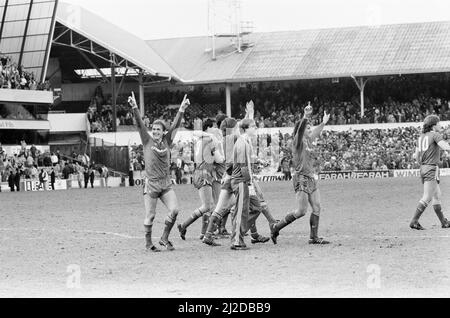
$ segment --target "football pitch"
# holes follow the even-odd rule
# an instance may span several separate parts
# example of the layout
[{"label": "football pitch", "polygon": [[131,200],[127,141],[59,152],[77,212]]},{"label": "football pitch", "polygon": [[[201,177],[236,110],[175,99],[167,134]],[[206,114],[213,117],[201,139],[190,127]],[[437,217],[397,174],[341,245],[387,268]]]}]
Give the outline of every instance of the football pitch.
[{"label": "football pitch", "polygon": [[[308,246],[309,230],[309,216],[299,220],[281,232],[278,244],[250,245],[250,237],[246,237],[250,251],[231,251],[229,239],[218,240],[223,246],[214,248],[204,245],[198,238],[201,225],[199,221],[189,228],[186,241],[181,240],[175,226],[170,237],[177,251],[154,254],[144,250],[142,189],[138,188],[95,189],[40,193],[0,193],[0,297],[103,297],[198,298],[237,297],[241,298],[276,297],[450,297],[450,230],[441,229],[437,218],[430,207],[420,221],[427,231],[420,232],[409,230],[409,222],[423,191],[419,179],[413,178],[402,179],[353,180],[325,181],[320,184],[323,207],[319,235],[333,242],[328,246]],[[272,212],[278,220],[294,209],[295,199],[290,181],[261,184]],[[175,186],[182,210],[178,221],[184,221],[199,204],[198,194],[192,186]],[[164,219],[168,213],[160,203],[153,232],[155,242],[162,233]],[[443,178],[442,184],[444,212],[450,207],[450,178]],[[269,237],[269,229],[266,221],[262,215],[257,224],[260,233]]]}]

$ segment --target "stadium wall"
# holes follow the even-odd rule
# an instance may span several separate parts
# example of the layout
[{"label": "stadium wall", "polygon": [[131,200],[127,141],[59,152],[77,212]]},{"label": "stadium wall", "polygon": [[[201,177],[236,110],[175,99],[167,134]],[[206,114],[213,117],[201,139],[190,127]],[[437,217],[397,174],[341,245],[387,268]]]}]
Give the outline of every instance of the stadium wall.
[{"label": "stadium wall", "polygon": [[[115,177],[109,177],[107,183],[104,178],[99,179],[95,179],[94,184],[94,188],[112,188],[127,187],[129,183],[128,182],[128,178],[123,179]],[[65,191],[73,189],[80,189],[77,179],[73,179],[67,180],[57,179],[55,183],[55,191]],[[43,187],[38,185],[40,184],[39,180],[22,180],[20,183],[20,188],[21,192],[37,192],[44,191]],[[8,183],[4,182],[0,184],[0,192],[11,192]],[[90,182],[87,189],[91,189]],[[82,185],[84,186],[84,181],[82,181]],[[48,184],[49,188],[50,188],[50,183]]]},{"label": "stadium wall", "polygon": [[[403,178],[420,178],[420,170],[416,169],[414,170],[400,170],[378,171],[348,171],[322,172],[319,176],[319,181],[326,182],[332,180],[372,179]],[[109,177],[107,183],[107,187],[105,178],[96,179],[94,183],[94,188],[110,188],[129,187],[129,178],[117,178]],[[55,187],[55,191],[65,191],[73,189],[80,189],[78,182],[75,178],[68,180],[56,180]],[[22,180],[20,186],[22,192],[31,192],[44,191],[42,187],[39,187],[39,180]],[[260,175],[256,176],[260,182],[267,183],[281,181],[286,181],[283,174],[278,174],[264,175]],[[143,187],[144,183],[143,172],[139,171],[135,171],[133,174],[133,186],[138,188]],[[0,192],[11,192],[7,183],[0,183]],[[441,176],[446,177],[450,176],[450,169],[441,169]],[[190,176],[185,176],[184,179],[187,184],[191,184],[191,180]],[[172,183],[176,184],[175,179],[172,179]]]},{"label": "stadium wall", "polygon": [[39,104],[53,104],[53,91],[39,91],[29,90],[7,89],[0,89],[0,102],[24,103]]}]

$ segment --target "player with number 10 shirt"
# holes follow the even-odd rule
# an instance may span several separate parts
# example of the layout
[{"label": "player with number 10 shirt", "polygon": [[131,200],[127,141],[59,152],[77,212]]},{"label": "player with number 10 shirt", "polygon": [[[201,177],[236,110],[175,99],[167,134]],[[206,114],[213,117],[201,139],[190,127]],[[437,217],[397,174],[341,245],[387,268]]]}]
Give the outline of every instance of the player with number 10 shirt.
[{"label": "player with number 10 shirt", "polygon": [[450,222],[444,216],[441,205],[441,197],[439,165],[441,160],[441,149],[445,151],[450,151],[450,145],[444,139],[441,133],[442,129],[439,116],[431,115],[424,119],[423,133],[418,140],[415,156],[421,166],[420,170],[421,178],[424,188],[424,194],[418,205],[414,216],[411,222],[410,227],[415,230],[425,230],[419,222],[421,216],[429,205],[432,204],[436,214],[440,221],[443,228],[450,228]]}]

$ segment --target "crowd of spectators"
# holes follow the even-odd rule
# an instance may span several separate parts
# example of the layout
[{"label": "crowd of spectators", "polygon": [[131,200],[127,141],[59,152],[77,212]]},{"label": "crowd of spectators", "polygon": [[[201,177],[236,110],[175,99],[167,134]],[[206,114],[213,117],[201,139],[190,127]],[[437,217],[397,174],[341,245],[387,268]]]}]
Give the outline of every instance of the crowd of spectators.
[{"label": "crowd of spectators", "polygon": [[[414,169],[419,167],[417,161],[413,156],[416,148],[415,144],[420,134],[420,130],[413,127],[406,128],[365,130],[351,130],[343,132],[329,131],[324,131],[322,136],[317,142],[314,152],[314,156],[321,171],[346,171],[379,170]],[[292,140],[292,135],[283,136],[282,143],[282,161],[286,160],[291,164],[292,155],[291,154],[289,144]]]},{"label": "crowd of spectators", "polygon": [[51,90],[50,83],[47,81],[43,83],[39,83],[35,78],[34,73],[25,71],[23,65],[18,65],[16,61],[12,61],[11,57],[5,55],[0,52],[0,89],[12,89],[35,90]]},{"label": "crowd of spectators", "polygon": [[[427,115],[436,114],[443,120],[450,120],[450,85],[446,75],[411,75],[385,77],[368,80],[365,91],[365,114],[361,116],[360,93],[352,79],[346,79],[334,84],[330,80],[312,81],[302,81],[287,83],[261,83],[242,86],[232,92],[232,115],[238,119],[244,115],[246,101],[253,100],[256,106],[255,118],[259,128],[293,127],[303,108],[310,102],[314,107],[313,123],[318,125],[325,110],[331,114],[330,125],[351,125],[356,124],[421,122]],[[203,87],[197,87],[192,91],[188,92],[192,105],[186,113],[182,126],[189,130],[195,130],[197,121],[216,116],[218,112],[225,109],[224,91],[212,92]],[[177,111],[177,106],[187,92],[164,90],[146,94],[144,121],[148,127],[155,119],[163,119],[169,126]],[[93,132],[112,130],[112,119],[111,98],[105,98],[99,87],[91,104],[90,118]],[[126,104],[127,95],[118,96],[117,126],[133,126],[134,120]]]},{"label": "crowd of spectators", "polygon": [[[302,115],[302,110],[309,102],[314,106],[313,125],[320,124],[324,110],[331,114],[329,125],[342,125],[422,122],[427,115],[436,114],[443,120],[450,120],[450,98],[449,81],[446,74],[441,75],[417,75],[382,77],[368,80],[365,92],[365,115],[361,116],[360,93],[352,79],[342,79],[337,83],[330,80],[314,81],[302,81],[286,83],[262,83],[245,85],[232,92],[233,116],[237,118],[243,118],[247,101],[253,100],[256,106],[255,119],[259,128],[271,128],[294,127],[295,123]],[[318,142],[316,155],[322,171],[411,169],[417,168],[418,164],[413,157],[416,141],[420,133],[418,128],[409,128],[362,130],[354,129],[343,132],[329,131],[324,132],[323,138]],[[199,86],[189,93],[191,101],[195,103],[185,115],[183,126],[190,130],[199,130],[204,119],[218,116],[224,108],[224,91],[212,93]],[[274,145],[272,136],[259,135],[256,147],[260,161],[258,166],[260,171],[271,171],[288,172],[290,165],[290,151],[291,135],[280,136],[278,145]],[[169,125],[175,116],[185,92],[162,90],[159,93],[146,94],[146,110],[143,119],[148,128],[155,119],[162,119]],[[180,142],[174,145],[172,152],[172,170],[174,175],[190,174],[193,169],[192,157],[194,141]],[[93,131],[111,131],[112,116],[109,99],[105,102],[102,94],[96,93],[94,104],[97,110],[89,115],[93,124]],[[119,99],[118,125],[134,125],[134,119],[126,106],[126,95]],[[134,171],[144,169],[142,150],[137,147],[131,160]],[[443,153],[443,167],[450,167],[450,161],[447,153]]]},{"label": "crowd of spectators", "polygon": [[[414,155],[416,147],[416,142],[420,135],[422,129],[413,127],[404,128],[364,130],[351,130],[342,132],[332,131],[324,131],[322,136],[318,141],[315,147],[314,155],[320,171],[380,171],[406,169],[418,169],[419,165]],[[292,135],[288,134],[283,135],[281,132],[275,135],[260,134],[255,142],[258,159],[255,172],[260,174],[285,173],[291,173],[292,165]],[[195,140],[190,141],[179,141],[174,144],[172,151],[172,177],[190,175],[194,169],[193,157]],[[134,146],[131,159],[133,170],[143,170],[145,166],[142,146]],[[442,168],[450,168],[450,157],[448,153],[442,152]],[[448,138],[450,134],[446,132],[443,137]]]},{"label": "crowd of spectators", "polygon": [[97,165],[91,161],[88,155],[72,153],[70,156],[62,155],[59,150],[53,153],[47,152],[42,152],[34,145],[28,146],[25,141],[22,141],[18,152],[9,156],[3,147],[0,142],[0,182],[8,182],[10,187],[14,184],[18,191],[22,190],[19,186],[21,180],[39,180],[42,169],[47,172],[49,176],[52,175],[53,184],[57,178],[66,180],[73,179],[78,181],[80,188],[86,188],[89,180],[93,188],[94,178],[99,176],[107,178],[109,171],[104,165]]},{"label": "crowd of spectators", "polygon": [[[259,128],[293,127],[296,119],[301,115],[302,108],[310,102],[314,107],[315,111],[313,119],[313,124],[318,124],[322,118],[322,114],[326,111],[331,114],[329,125],[347,125],[377,123],[396,123],[421,122],[427,115],[436,114],[440,116],[442,120],[450,120],[450,92],[448,82],[433,82],[437,87],[430,88],[425,80],[420,81],[414,89],[409,87],[418,81],[417,77],[412,76],[407,79],[396,77],[385,79],[380,79],[372,83],[367,84],[364,116],[361,116],[360,95],[354,83],[349,83],[336,87],[330,84],[318,85],[307,84],[300,82],[291,85],[271,84],[260,83],[255,87],[250,85],[245,88],[240,88],[234,97],[238,106],[236,110],[242,117],[245,103],[250,99],[254,101],[257,106],[255,117]],[[416,87],[421,87],[420,92]],[[411,95],[411,90],[416,93]]]},{"label": "crowd of spectators", "polygon": [[[333,131],[324,131],[321,138],[317,142],[314,154],[321,171],[353,171],[372,170],[377,171],[382,170],[417,169],[420,167],[417,161],[414,157],[416,147],[416,143],[421,133],[421,128],[411,127],[403,128],[363,130],[350,130],[341,132]],[[283,170],[283,162],[286,161],[291,165],[292,156],[290,148],[292,141],[292,135],[280,135],[280,164],[278,171]],[[448,153],[442,152],[442,168],[450,168],[450,158]],[[447,140],[449,136],[447,132],[443,135]],[[262,136],[263,139],[268,136]]]},{"label": "crowd of spectators", "polygon": [[[165,89],[158,93],[146,94],[145,107],[145,112],[142,118],[147,128],[151,128],[151,123],[158,119],[165,121],[168,126],[170,126],[178,111],[180,102],[184,97],[184,93],[180,91],[172,92]],[[87,113],[91,128],[91,133],[102,132],[111,132],[113,129],[113,114],[111,97],[105,97],[100,86],[96,90]],[[201,129],[201,123],[203,119],[216,116],[220,112],[221,106],[219,103],[210,103],[204,104],[200,102],[205,99],[195,92],[194,95],[197,99],[193,102],[182,120],[182,127],[189,130]],[[135,125],[135,119],[127,104],[128,95],[119,95],[116,102],[117,116],[116,126],[131,126]]]}]

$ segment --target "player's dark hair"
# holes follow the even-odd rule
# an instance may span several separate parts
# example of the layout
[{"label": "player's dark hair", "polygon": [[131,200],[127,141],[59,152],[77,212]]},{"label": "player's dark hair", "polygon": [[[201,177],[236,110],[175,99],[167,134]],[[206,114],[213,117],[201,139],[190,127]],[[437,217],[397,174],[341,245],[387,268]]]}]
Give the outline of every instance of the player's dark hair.
[{"label": "player's dark hair", "polygon": [[152,127],[156,125],[160,125],[161,126],[163,131],[166,131],[167,129],[166,125],[164,121],[157,119],[159,120],[154,121],[152,125]]},{"label": "player's dark hair", "polygon": [[424,121],[423,132],[424,134],[432,131],[434,126],[438,124],[440,122],[440,118],[436,115],[429,115],[431,116],[427,116]]},{"label": "player's dark hair", "polygon": [[236,127],[237,123],[236,119],[232,118],[227,118],[223,120],[220,126],[220,130],[221,130],[224,137],[228,135],[227,134],[228,132]]},{"label": "player's dark hair", "polygon": [[208,118],[204,122],[203,120],[203,124],[202,128],[203,132],[207,131],[209,128],[213,128],[214,124],[214,121]]},{"label": "player's dark hair", "polygon": [[241,128],[244,132],[249,129],[252,124],[256,122],[255,121],[251,119],[245,119],[241,121],[240,126],[240,130]]},{"label": "player's dark hair", "polygon": [[224,114],[220,114],[222,115],[217,115],[216,118],[217,126],[220,127],[221,127],[222,122],[226,119],[229,118]]}]

